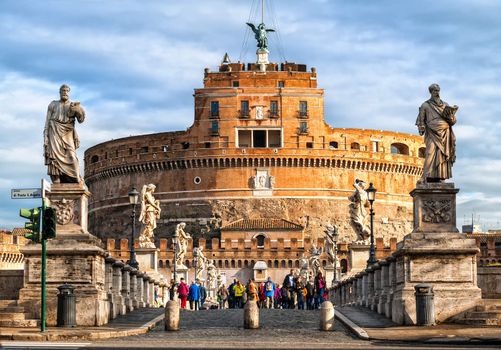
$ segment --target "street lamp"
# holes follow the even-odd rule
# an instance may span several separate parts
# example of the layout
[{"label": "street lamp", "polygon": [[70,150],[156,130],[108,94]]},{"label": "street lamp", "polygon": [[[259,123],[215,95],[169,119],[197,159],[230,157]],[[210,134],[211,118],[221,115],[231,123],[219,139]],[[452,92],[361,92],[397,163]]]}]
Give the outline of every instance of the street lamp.
[{"label": "street lamp", "polygon": [[375,201],[376,189],[373,185],[372,181],[369,187],[366,191],[368,196],[368,198],[370,205],[370,247],[369,258],[367,262],[367,267],[368,267],[377,262],[377,260],[375,256],[374,235],[373,224],[374,213],[373,206],[373,202]]},{"label": "street lamp", "polygon": [[132,207],[132,213],[131,217],[132,221],[132,230],[130,248],[130,254],[129,265],[135,269],[139,269],[139,265],[136,259],[135,249],[134,245],[135,225],[135,220],[136,212],[135,208],[138,201],[139,193],[134,186],[131,191],[128,193],[129,201]]},{"label": "street lamp", "polygon": [[193,264],[195,271],[195,280],[197,279],[198,275],[198,257],[199,253],[198,248],[194,248],[196,249],[193,249]]},{"label": "street lamp", "polygon": [[178,237],[178,233],[176,229],[172,240],[172,241],[174,252],[173,272],[173,277],[176,284],[177,284],[177,251]]},{"label": "street lamp", "polygon": [[331,284],[335,285],[338,281],[337,266],[337,242],[339,235],[337,228],[335,228],[335,229],[332,236],[333,237],[334,249],[334,270],[333,283]]}]

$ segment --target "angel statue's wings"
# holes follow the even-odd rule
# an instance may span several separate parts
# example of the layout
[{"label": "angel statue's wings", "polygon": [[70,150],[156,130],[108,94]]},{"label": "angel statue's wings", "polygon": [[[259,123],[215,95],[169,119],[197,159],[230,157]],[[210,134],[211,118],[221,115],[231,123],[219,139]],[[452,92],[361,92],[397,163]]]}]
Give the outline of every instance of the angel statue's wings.
[{"label": "angel statue's wings", "polygon": [[146,193],[147,185],[143,185],[141,192],[141,208],[139,220],[141,223],[144,218],[146,214],[146,204],[144,198],[144,197]]},{"label": "angel statue's wings", "polygon": [[250,28],[251,26],[252,31],[255,33],[259,32],[258,31],[258,30],[253,23],[246,22],[248,23],[246,23]]}]

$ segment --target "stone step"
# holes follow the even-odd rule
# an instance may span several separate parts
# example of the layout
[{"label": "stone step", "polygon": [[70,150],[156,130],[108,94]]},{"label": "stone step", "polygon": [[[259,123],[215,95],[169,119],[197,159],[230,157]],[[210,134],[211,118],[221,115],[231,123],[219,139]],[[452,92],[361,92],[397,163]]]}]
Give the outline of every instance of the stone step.
[{"label": "stone step", "polygon": [[500,326],[501,324],[501,319],[477,318],[467,318],[460,323],[464,324],[477,325]]},{"label": "stone step", "polygon": [[24,311],[24,307],[16,306],[4,306],[6,307],[0,306],[0,314],[5,313],[18,312],[23,313]]},{"label": "stone step", "polygon": [[39,325],[39,321],[30,319],[31,320],[22,319],[24,320],[1,320],[0,318],[0,327],[24,328],[31,327],[38,327]]},{"label": "stone step", "polygon": [[24,312],[10,312],[6,313],[0,313],[0,320],[10,321],[15,320],[25,320],[25,316]]},{"label": "stone step", "polygon": [[466,316],[467,319],[471,318],[476,319],[480,318],[491,319],[497,319],[501,320],[501,310],[493,310],[489,311],[475,311],[467,313]]},{"label": "stone step", "polygon": [[0,300],[0,308],[3,307],[13,306],[17,306],[17,300]]}]

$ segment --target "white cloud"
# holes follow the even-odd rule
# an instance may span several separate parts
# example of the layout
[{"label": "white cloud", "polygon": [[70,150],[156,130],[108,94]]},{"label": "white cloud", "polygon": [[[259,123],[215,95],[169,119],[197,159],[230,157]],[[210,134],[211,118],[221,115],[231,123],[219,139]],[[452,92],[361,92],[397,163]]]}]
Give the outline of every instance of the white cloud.
[{"label": "white cloud", "polygon": [[[68,3],[60,7],[60,1],[32,2],[29,7],[22,3],[5,1],[0,4],[0,127],[0,194],[0,228],[11,225],[18,211],[7,198],[9,189],[17,184],[36,184],[45,171],[41,151],[41,137],[47,104],[58,96],[58,87],[63,82],[70,82],[74,99],[80,100],[87,111],[87,120],[76,128],[83,143],[78,155],[82,159],[85,148],[110,139],[139,134],[187,129],[192,123],[193,88],[203,86],[203,68],[217,66],[226,51],[234,61],[243,53],[245,61],[253,61],[255,46],[252,36],[242,49],[250,3],[225,0],[209,1],[188,0],[181,2],[106,1],[97,8],[94,2]],[[496,185],[501,168],[501,104],[501,43],[497,39],[501,34],[501,4],[488,1],[424,1],[417,4],[392,0],[369,2],[280,0],[274,3],[288,60],[317,67],[319,86],[325,89],[325,117],[334,126],[393,130],[416,133],[414,124],[419,105],[428,98],[427,86],[433,82],[441,83],[443,99],[460,106],[455,132],[458,140],[458,159],[454,169],[454,181],[461,190],[458,199],[458,211],[461,217],[474,209],[491,224],[501,215],[498,210],[501,187]],[[271,58],[275,60],[279,57],[276,34],[270,37]]]}]

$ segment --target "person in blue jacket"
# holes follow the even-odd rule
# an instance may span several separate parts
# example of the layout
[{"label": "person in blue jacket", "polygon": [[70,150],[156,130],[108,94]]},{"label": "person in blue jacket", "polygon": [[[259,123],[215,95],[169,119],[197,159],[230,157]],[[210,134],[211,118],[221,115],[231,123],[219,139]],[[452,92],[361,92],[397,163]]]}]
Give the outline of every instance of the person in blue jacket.
[{"label": "person in blue jacket", "polygon": [[273,308],[274,304],[274,296],[276,287],[272,280],[271,281],[271,277],[269,277],[264,285],[265,298],[266,296],[265,304],[266,308]]},{"label": "person in blue jacket", "polygon": [[190,309],[193,310],[198,310],[199,308],[200,293],[200,289],[198,285],[193,280],[189,288],[188,298],[190,303]]}]

